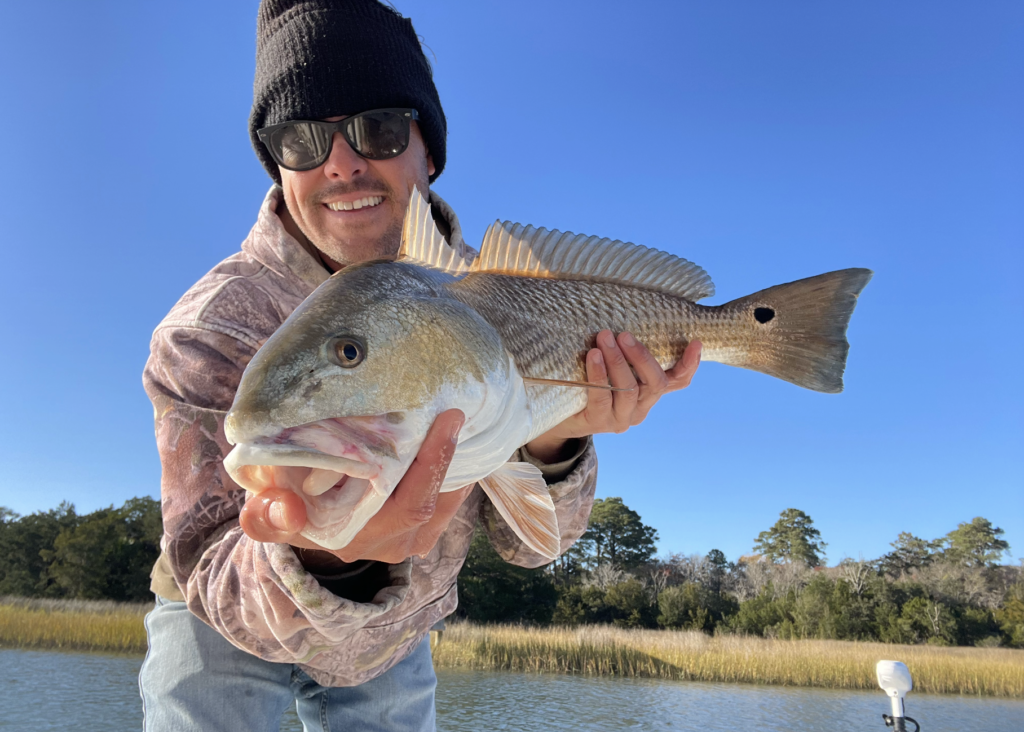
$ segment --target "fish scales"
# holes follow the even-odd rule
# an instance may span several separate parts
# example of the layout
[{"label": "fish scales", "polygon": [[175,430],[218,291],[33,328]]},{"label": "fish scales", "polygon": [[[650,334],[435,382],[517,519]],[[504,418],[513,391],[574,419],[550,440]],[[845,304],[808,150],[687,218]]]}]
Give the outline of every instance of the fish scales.
[{"label": "fish scales", "polygon": [[[644,345],[663,368],[669,368],[677,362],[696,330],[703,308],[680,298],[657,292],[606,283],[521,277],[489,274],[471,274],[444,289],[452,296],[474,308],[498,331],[520,374],[529,377],[582,382],[587,381],[585,361],[587,352],[594,347],[597,333],[605,327],[617,332],[629,331]],[[587,400],[587,390],[538,385],[530,388],[528,395],[535,424],[531,436],[542,434],[566,417],[583,409]]]},{"label": "fish scales", "polygon": [[754,370],[824,393],[841,392],[848,349],[846,331],[858,297],[873,273],[865,269],[847,269],[780,285],[713,307],[696,303],[714,291],[706,271],[672,255],[621,242],[500,222],[489,228],[476,261],[451,248],[436,229],[426,200],[416,193],[407,212],[400,261],[369,262],[339,270],[305,300],[255,355],[246,369],[225,422],[225,435],[235,447],[223,462],[232,479],[255,494],[273,487],[292,489],[305,501],[309,523],[302,535],[328,549],[344,548],[383,504],[414,459],[431,424],[442,411],[457,407],[467,416],[440,491],[450,491],[478,481],[496,509],[530,549],[553,559],[559,552],[558,522],[545,480],[535,465],[507,460],[516,449],[585,407],[589,392],[584,358],[602,329],[632,332],[664,369],[677,363],[689,341],[701,340],[703,359]]}]

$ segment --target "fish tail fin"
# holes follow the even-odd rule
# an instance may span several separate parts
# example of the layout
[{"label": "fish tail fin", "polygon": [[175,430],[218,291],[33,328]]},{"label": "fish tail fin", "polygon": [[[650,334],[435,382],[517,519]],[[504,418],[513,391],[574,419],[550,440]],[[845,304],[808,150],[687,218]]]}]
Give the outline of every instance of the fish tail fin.
[{"label": "fish tail fin", "polygon": [[819,392],[836,393],[843,391],[843,377],[849,346],[845,334],[859,294],[873,275],[872,270],[856,268],[836,271],[772,287],[722,305],[720,309],[745,324],[745,334],[754,336],[739,347],[724,345],[721,359],[709,352],[709,359],[761,372]]}]

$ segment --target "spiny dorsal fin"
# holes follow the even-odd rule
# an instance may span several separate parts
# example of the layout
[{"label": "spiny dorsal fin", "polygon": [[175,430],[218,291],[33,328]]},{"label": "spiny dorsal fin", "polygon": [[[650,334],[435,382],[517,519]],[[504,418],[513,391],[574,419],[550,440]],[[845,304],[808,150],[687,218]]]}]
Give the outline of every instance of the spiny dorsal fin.
[{"label": "spiny dorsal fin", "polygon": [[462,257],[457,250],[449,245],[435,225],[429,203],[415,186],[412,191],[403,226],[402,243],[397,259],[443,271],[454,276],[469,272],[469,262]]},{"label": "spiny dorsal fin", "polygon": [[714,294],[714,286],[708,274],[700,267],[686,260],[661,251],[621,241],[525,226],[506,221],[493,224],[485,234],[480,253],[472,264],[471,271],[476,272],[545,278],[572,279],[623,284],[670,294],[694,301]]}]

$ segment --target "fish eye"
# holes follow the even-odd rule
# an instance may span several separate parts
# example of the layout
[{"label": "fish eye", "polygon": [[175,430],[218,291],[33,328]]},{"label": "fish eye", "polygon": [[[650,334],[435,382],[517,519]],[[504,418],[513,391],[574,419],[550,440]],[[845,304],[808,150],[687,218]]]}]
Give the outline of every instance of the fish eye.
[{"label": "fish eye", "polygon": [[362,342],[355,338],[348,336],[344,336],[335,339],[328,349],[332,361],[344,368],[352,368],[360,364],[365,357],[366,349]]}]

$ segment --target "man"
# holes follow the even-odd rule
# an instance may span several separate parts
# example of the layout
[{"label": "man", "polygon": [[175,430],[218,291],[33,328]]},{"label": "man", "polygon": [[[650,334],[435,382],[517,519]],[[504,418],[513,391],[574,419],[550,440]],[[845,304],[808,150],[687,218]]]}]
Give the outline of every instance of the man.
[{"label": "man", "polygon": [[[257,154],[275,182],[241,251],[218,265],[186,293],[156,330],[143,381],[155,407],[157,441],[162,461],[163,551],[152,576],[158,606],[147,618],[150,650],[140,676],[147,730],[271,730],[293,700],[307,729],[432,730],[435,682],[426,635],[431,626],[456,608],[455,582],[478,520],[503,558],[524,566],[538,566],[546,560],[524,547],[476,486],[438,495],[464,416],[454,409],[438,416],[416,459],[381,511],[341,551],[325,551],[298,535],[307,520],[301,498],[282,489],[249,496],[229,479],[221,463],[228,450],[222,424],[245,366],[259,346],[330,273],[350,264],[395,255],[411,187],[427,190],[444,168],[446,122],[429,69],[410,21],[374,0],[263,0],[258,16],[256,81],[249,129]],[[596,482],[596,458],[589,435],[623,430],[641,421],[663,392],[688,385],[699,359],[699,346],[690,348],[676,369],[666,374],[628,334],[602,333],[588,357],[588,378],[633,390],[593,393],[585,410],[524,447],[513,457],[537,464],[549,483],[565,551],[586,528]],[[456,214],[434,193],[429,194],[435,218],[453,246],[465,248]]]}]

